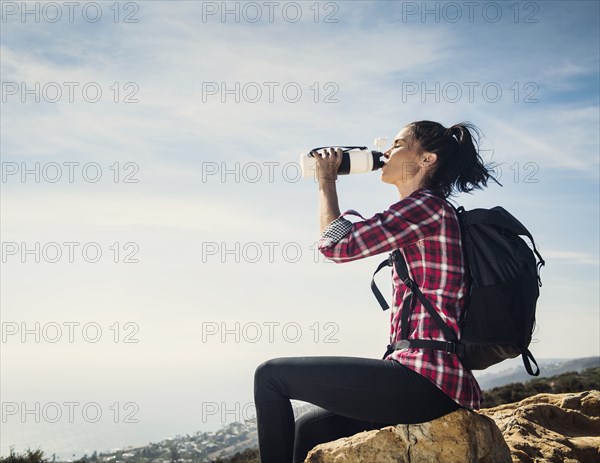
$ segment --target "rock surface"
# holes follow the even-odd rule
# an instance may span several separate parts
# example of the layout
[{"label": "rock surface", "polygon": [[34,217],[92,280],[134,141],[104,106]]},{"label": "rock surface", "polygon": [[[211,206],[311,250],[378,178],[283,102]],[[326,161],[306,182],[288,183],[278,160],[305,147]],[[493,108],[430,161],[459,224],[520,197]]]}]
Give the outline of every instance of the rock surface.
[{"label": "rock surface", "polygon": [[477,463],[511,463],[510,452],[496,424],[488,417],[464,410],[459,410],[436,420],[421,424],[388,426],[378,430],[361,432],[350,437],[318,445],[310,451],[304,463]]},{"label": "rock surface", "polygon": [[539,394],[519,402],[481,410],[476,413],[465,410],[459,410],[431,422],[413,425],[400,425],[385,427],[379,430],[367,431],[316,446],[307,456],[305,463],[505,463],[600,463],[600,391],[593,390],[579,393],[557,394]]},{"label": "rock surface", "polygon": [[519,402],[482,410],[478,412],[494,419],[501,431],[511,451],[513,463],[600,463],[600,391],[593,390],[579,393],[555,394],[540,394],[530,397]]}]

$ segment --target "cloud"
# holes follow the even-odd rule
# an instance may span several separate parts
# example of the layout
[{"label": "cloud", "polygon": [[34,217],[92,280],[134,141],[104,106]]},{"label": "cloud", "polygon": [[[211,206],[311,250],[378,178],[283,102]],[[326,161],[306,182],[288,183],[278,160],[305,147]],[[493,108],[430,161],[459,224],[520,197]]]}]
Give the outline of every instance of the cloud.
[{"label": "cloud", "polygon": [[593,265],[598,266],[600,262],[598,255],[591,255],[586,253],[563,250],[549,249],[544,251],[544,259],[548,261],[559,260],[563,261],[567,261],[574,264],[583,265]]}]

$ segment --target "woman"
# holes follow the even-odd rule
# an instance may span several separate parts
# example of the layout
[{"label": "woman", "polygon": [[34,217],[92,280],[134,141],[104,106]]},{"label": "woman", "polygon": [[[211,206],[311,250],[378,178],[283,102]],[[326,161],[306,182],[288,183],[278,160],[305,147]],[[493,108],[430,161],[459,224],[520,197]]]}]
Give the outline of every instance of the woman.
[{"label": "woman", "polygon": [[[458,333],[458,320],[465,306],[470,284],[463,259],[459,224],[454,208],[446,201],[453,191],[466,192],[486,186],[489,178],[495,179],[481,160],[471,133],[479,134],[477,128],[467,122],[447,128],[432,121],[418,121],[407,125],[398,133],[391,148],[384,153],[385,161],[381,174],[382,181],[396,186],[401,200],[367,220],[351,209],[340,215],[335,184],[342,157],[342,150],[316,153],[320,201],[320,252],[335,262],[342,263],[400,249],[405,258],[412,278],[449,326]],[[360,432],[400,423],[419,423],[433,420],[461,408],[478,409],[481,401],[481,391],[471,371],[464,368],[456,355],[437,350],[409,348],[386,353],[383,360],[351,357],[298,357],[270,359],[256,368],[254,390],[258,429],[259,449],[262,463],[302,462],[309,450],[316,445]],[[444,340],[442,332],[417,300],[407,328],[408,339]],[[391,315],[390,344],[399,340],[402,300],[410,293],[393,269],[394,294]],[[309,402],[320,407],[317,412],[303,415],[296,424],[289,398]],[[364,220],[352,223],[343,215],[357,215]]]}]

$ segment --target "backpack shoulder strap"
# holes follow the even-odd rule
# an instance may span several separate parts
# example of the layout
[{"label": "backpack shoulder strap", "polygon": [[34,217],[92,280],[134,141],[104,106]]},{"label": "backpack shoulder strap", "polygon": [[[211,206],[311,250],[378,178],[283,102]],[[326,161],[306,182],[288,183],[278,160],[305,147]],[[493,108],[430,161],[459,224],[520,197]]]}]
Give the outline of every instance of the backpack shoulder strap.
[{"label": "backpack shoulder strap", "polygon": [[392,257],[391,259],[392,254],[390,254],[386,260],[380,263],[373,275],[371,283],[371,289],[380,305],[384,311],[389,309],[389,305],[388,305],[386,300],[381,293],[377,286],[375,282],[375,276],[379,271],[385,267],[392,266],[393,264]]},{"label": "backpack shoulder strap", "polygon": [[[400,252],[397,250],[391,254],[397,272],[399,276],[405,284],[419,300],[423,304],[430,316],[434,319],[438,326],[442,331],[446,340],[455,342],[459,340],[454,332],[443,320],[440,315],[427,298],[423,295],[418,286],[409,276],[406,261]],[[408,306],[412,309],[412,303]],[[407,329],[408,327],[403,328]]]}]

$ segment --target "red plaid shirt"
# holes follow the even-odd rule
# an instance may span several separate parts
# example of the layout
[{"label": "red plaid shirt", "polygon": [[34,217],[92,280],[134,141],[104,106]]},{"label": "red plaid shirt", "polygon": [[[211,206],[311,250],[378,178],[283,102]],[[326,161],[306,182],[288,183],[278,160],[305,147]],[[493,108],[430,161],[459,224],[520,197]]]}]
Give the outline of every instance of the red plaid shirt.
[{"label": "red plaid shirt", "polygon": [[[319,251],[337,264],[399,249],[408,264],[410,276],[438,311],[445,322],[460,336],[457,320],[464,309],[470,283],[463,260],[459,225],[455,210],[447,201],[433,194],[431,190],[421,188],[394,204],[386,212],[375,214],[371,219],[366,219],[352,209],[344,212],[327,227],[319,241]],[[481,390],[471,371],[463,367],[456,355],[441,351],[424,349],[405,349],[396,351],[385,357],[399,362],[426,377],[460,405],[470,409],[479,409],[481,401]],[[408,339],[444,340],[443,333],[415,295],[414,310],[409,322]],[[393,266],[393,300],[390,317],[390,344],[399,341],[402,305],[404,298],[410,296],[410,291],[400,279]],[[364,220],[353,223],[344,218],[345,214],[360,216]]]}]

